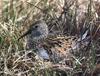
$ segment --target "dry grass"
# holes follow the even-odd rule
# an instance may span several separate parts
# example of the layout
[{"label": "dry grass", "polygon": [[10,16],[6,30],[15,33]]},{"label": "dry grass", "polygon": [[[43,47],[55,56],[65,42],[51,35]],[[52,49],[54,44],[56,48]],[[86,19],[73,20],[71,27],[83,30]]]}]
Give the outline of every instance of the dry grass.
[{"label": "dry grass", "polygon": [[[100,64],[99,66],[100,60],[100,2],[95,1],[91,0],[85,1],[83,0],[83,2],[79,0],[78,1],[72,0],[33,0],[0,0],[0,76],[47,76],[58,76],[58,74],[64,76],[64,75],[73,76],[97,76],[96,74],[100,73],[97,69],[100,69]],[[66,67],[62,69],[62,65],[61,67],[58,65],[54,65],[50,62],[45,62],[38,57],[35,53],[35,52],[30,50],[30,51],[25,49],[25,44],[26,44],[24,39],[18,42],[18,40],[17,40],[22,33],[27,30],[28,27],[34,22],[39,19],[44,19],[48,25],[49,27],[50,32],[52,32],[56,34],[62,34],[66,36],[75,36],[82,37],[84,33],[88,30],[89,31],[88,34],[90,38],[91,41],[89,45],[87,48],[81,49],[78,55],[74,55],[73,58],[73,65],[71,68],[67,67],[67,71],[66,72]],[[60,69],[60,70],[57,69],[61,68]],[[56,66],[56,70],[55,68]]]}]

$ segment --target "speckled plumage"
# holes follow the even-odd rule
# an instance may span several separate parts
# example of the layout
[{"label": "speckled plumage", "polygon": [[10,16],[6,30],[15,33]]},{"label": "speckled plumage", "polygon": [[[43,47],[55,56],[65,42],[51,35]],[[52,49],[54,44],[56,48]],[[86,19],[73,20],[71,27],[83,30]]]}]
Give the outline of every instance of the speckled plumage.
[{"label": "speckled plumage", "polygon": [[34,47],[32,47],[34,42],[37,43],[38,43],[44,39],[48,36],[48,27],[46,23],[44,22],[46,21],[40,20],[37,21],[31,25],[29,29],[25,32],[26,33],[22,35],[19,39],[20,39],[26,36],[27,43],[27,47],[28,49],[32,49]]},{"label": "speckled plumage", "polygon": [[31,49],[32,49],[36,48],[38,50],[36,51],[38,55],[44,59],[49,59],[53,61],[54,62],[59,62],[60,60],[67,59],[69,58],[71,54],[71,50],[79,49],[80,48],[80,44],[82,41],[78,38],[74,36],[67,36],[69,37],[65,36],[59,36],[59,37],[57,36],[53,37],[49,37],[48,27],[46,23],[42,20],[38,20],[40,21],[37,21],[33,24],[31,26],[29,30],[23,35],[19,38],[19,39],[25,36],[26,36],[27,44],[26,48]]},{"label": "speckled plumage", "polygon": [[25,38],[26,40],[26,48],[27,50],[32,49],[36,49],[36,52],[41,58],[45,59],[49,59],[49,57],[47,51],[42,47],[41,46],[42,42],[43,44],[43,40],[45,40],[47,38],[48,34],[48,27],[46,23],[44,22],[46,21],[40,20],[37,21],[31,25],[29,29],[21,36],[18,40],[24,37],[27,37]]}]

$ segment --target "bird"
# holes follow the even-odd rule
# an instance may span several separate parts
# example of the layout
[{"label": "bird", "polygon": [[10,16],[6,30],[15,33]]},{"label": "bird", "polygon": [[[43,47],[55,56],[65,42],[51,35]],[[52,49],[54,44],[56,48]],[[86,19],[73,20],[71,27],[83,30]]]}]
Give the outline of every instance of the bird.
[{"label": "bird", "polygon": [[44,39],[46,39],[48,35],[48,27],[45,21],[43,20],[36,20],[38,21],[34,22],[24,34],[18,38],[18,42],[21,38],[26,37],[26,41],[27,45],[26,43],[26,49],[33,49],[34,48],[38,50],[37,53],[38,55],[45,59],[49,59],[49,57],[45,49],[42,48],[41,45]]},{"label": "bird", "polygon": [[28,32],[27,30],[20,38],[17,39],[19,40],[24,37],[28,35],[29,35],[30,39],[31,37],[33,41],[37,41],[47,37],[48,33],[48,27],[46,23],[42,20],[39,20],[37,21],[31,25],[29,29],[28,28]]},{"label": "bird", "polygon": [[[81,39],[75,36],[65,36],[57,35],[59,36],[52,35],[54,36],[49,35],[49,33],[48,26],[44,20],[39,20],[37,21],[31,25],[29,29],[17,40],[19,40],[24,37],[26,37],[27,45],[25,46],[29,49],[37,48],[35,49],[37,49],[36,52],[39,57],[44,59],[45,60],[50,60],[54,62],[55,63],[57,63],[65,59],[66,59],[70,58],[72,54],[71,53],[72,51],[78,48],[80,48],[80,42],[82,42]],[[84,37],[85,38],[87,33],[86,33]]]}]

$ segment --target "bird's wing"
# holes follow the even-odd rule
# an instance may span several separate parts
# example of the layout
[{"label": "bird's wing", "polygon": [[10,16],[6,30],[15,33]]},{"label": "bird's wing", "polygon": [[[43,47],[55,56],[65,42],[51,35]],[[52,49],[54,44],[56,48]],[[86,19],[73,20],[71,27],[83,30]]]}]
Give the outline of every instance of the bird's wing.
[{"label": "bird's wing", "polygon": [[[52,59],[57,60],[59,61],[59,59],[62,59],[67,57],[72,54],[70,52],[70,51],[72,47],[72,44],[76,42],[76,37],[72,36],[71,37],[67,37],[62,36],[62,37],[48,38],[43,42],[43,47],[47,50],[49,54]],[[57,58],[58,59],[56,59],[56,58]]]},{"label": "bird's wing", "polygon": [[58,60],[60,59],[69,58],[70,55],[71,57],[72,53],[73,52],[77,53],[78,51],[88,45],[86,44],[88,43],[86,39],[86,41],[79,41],[79,38],[74,36],[57,36],[59,37],[50,38],[50,37],[46,39],[43,43],[43,46],[48,52],[52,58],[58,58],[56,59],[55,60],[59,59]]}]

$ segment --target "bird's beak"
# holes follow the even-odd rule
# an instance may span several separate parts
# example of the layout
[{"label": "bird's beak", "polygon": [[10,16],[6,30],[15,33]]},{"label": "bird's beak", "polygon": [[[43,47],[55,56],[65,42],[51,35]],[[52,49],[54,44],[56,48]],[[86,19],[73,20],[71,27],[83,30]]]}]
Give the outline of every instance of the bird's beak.
[{"label": "bird's beak", "polygon": [[32,32],[31,28],[30,30],[29,30],[21,36],[18,38],[18,41],[22,38],[26,36]]}]

